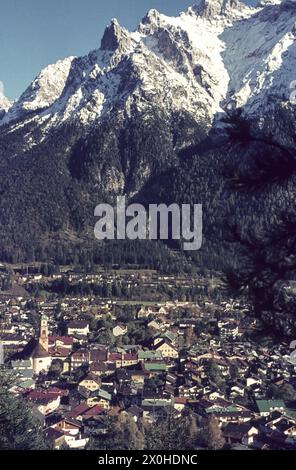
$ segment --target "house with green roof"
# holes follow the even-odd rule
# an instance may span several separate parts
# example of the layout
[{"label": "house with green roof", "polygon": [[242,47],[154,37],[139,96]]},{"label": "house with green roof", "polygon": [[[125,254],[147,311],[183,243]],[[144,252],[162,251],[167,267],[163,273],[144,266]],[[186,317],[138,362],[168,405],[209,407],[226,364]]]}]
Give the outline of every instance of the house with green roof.
[{"label": "house with green roof", "polygon": [[163,362],[148,362],[150,363],[145,363],[145,369],[152,373],[161,373],[166,371],[167,369],[167,365]]},{"label": "house with green roof", "polygon": [[264,400],[260,399],[262,400],[256,400],[256,403],[260,416],[269,416],[272,412],[277,411],[284,413],[287,409],[285,404],[283,400]]},{"label": "house with green roof", "polygon": [[24,389],[35,389],[35,381],[32,379],[25,379],[27,380],[23,380],[18,383],[18,387]]},{"label": "house with green roof", "polygon": [[160,352],[156,351],[151,351],[149,350],[145,351],[141,351],[141,349],[138,353],[138,359],[141,361],[151,361],[155,360],[162,359],[162,356]]},{"label": "house with green roof", "polygon": [[174,343],[177,339],[177,335],[171,331],[166,331],[166,332],[156,335],[156,339],[163,340],[167,340],[172,343]]},{"label": "house with green roof", "polygon": [[11,362],[11,363],[13,370],[21,370],[32,369],[32,363],[30,359],[25,359],[27,360],[16,360]]},{"label": "house with green roof", "polygon": [[150,398],[148,399],[144,399],[141,406],[143,409],[148,408],[146,409],[157,408],[161,408],[169,406],[171,406],[171,399],[156,399]]}]

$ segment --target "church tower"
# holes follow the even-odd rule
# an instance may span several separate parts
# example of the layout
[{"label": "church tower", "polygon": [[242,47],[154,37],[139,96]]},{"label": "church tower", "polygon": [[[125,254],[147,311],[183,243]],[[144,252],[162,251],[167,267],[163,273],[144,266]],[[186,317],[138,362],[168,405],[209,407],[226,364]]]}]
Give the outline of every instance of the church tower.
[{"label": "church tower", "polygon": [[49,346],[48,341],[48,319],[46,315],[42,315],[40,325],[40,329],[39,338],[36,346],[33,351],[31,358],[33,363],[33,369],[35,374],[37,375],[41,372],[46,373],[51,365],[52,359],[48,351]]},{"label": "church tower", "polygon": [[39,344],[48,352],[48,320],[47,316],[43,315],[42,314],[41,320],[40,327]]}]

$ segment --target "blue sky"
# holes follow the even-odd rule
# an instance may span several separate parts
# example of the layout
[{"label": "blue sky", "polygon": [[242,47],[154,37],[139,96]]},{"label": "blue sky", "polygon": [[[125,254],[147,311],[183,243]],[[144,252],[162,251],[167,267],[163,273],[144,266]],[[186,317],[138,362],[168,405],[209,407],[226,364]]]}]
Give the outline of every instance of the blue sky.
[{"label": "blue sky", "polygon": [[116,17],[122,25],[131,30],[135,28],[141,19],[149,9],[154,8],[166,14],[175,15],[193,5],[195,0],[49,0],[1,0],[0,19],[0,79],[4,84],[5,94],[11,99],[16,99],[25,89],[43,67],[69,55],[82,55],[99,46],[103,32],[112,17]]}]

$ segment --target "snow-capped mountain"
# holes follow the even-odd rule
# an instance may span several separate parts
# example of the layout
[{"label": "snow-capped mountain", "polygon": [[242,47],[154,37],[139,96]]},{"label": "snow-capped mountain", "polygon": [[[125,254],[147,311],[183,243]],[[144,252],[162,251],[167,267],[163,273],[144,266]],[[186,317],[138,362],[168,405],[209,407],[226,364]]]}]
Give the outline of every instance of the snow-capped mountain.
[{"label": "snow-capped mountain", "polygon": [[[274,0],[262,1],[255,9],[235,0],[200,0],[198,4],[176,17],[169,17],[151,9],[134,32],[129,32],[114,19],[104,33],[100,47],[84,57],[69,57],[45,68],[36,78],[0,122],[11,134],[22,126],[39,127],[38,143],[51,129],[73,120],[86,129],[93,123],[97,124],[107,115],[119,109],[128,117],[135,112],[145,112],[156,106],[168,113],[179,112],[188,114],[197,122],[202,122],[209,126],[216,117],[228,107],[245,107],[246,112],[262,114],[276,99],[288,101],[290,92],[289,85],[295,79],[296,61],[296,4],[294,0]],[[28,146],[36,144],[34,136],[26,132]]]}]

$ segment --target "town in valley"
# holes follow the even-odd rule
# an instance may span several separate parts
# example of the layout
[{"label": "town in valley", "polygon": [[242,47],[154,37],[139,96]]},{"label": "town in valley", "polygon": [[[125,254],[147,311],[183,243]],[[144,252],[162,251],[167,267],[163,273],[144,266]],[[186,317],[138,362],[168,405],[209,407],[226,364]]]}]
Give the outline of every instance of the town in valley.
[{"label": "town in valley", "polygon": [[[123,448],[161,448],[157,430],[166,449],[296,449],[296,370],[289,341],[269,337],[260,321],[253,315],[252,308],[245,298],[230,298],[219,273],[205,271],[189,275],[166,275],[150,269],[105,269],[98,267],[90,273],[68,266],[57,269],[40,264],[10,266],[9,275],[2,265],[2,288],[0,296],[0,337],[3,374],[10,377],[9,393],[23,400],[40,424],[44,438],[52,449],[96,449]],[[183,427],[189,437],[181,443],[176,443],[173,430]],[[128,431],[135,434],[129,447],[122,447],[121,439],[127,439]]]}]

